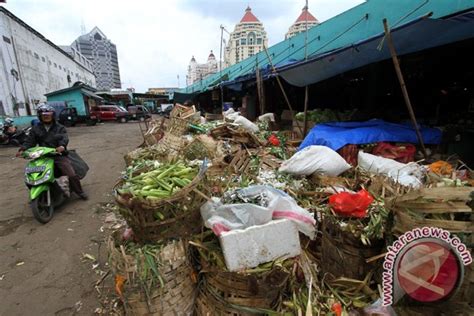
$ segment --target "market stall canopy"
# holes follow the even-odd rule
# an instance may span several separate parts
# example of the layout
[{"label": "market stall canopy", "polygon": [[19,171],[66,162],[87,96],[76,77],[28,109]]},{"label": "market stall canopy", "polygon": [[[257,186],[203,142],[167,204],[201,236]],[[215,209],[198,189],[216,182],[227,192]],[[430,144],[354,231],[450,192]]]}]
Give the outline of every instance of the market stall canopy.
[{"label": "market stall canopy", "polygon": [[[410,43],[409,49],[401,49],[401,43],[397,43],[400,54],[448,43],[464,38],[473,37],[468,33],[473,31],[469,10],[474,10],[474,4],[472,0],[447,1],[439,0],[400,0],[396,1],[370,0],[309,29],[307,42],[305,44],[305,34],[301,33],[268,48],[268,54],[278,72],[286,70],[286,76],[299,85],[307,84],[299,79],[294,79],[295,75],[290,75],[290,70],[306,64],[305,59],[305,46],[307,47],[308,57],[312,62],[324,56],[338,52],[346,54],[336,58],[338,62],[333,62],[325,77],[329,76],[361,66],[352,63],[354,47],[373,41],[378,45],[383,31],[383,19],[387,19],[389,25],[392,29],[404,32],[398,34],[394,33],[394,39],[396,43],[401,35],[408,36],[407,32],[414,32],[418,39],[424,34],[430,34],[422,40],[427,42],[426,47],[421,47],[420,43]],[[226,81],[223,85],[229,85],[254,78],[257,67],[261,70],[263,79],[271,77],[270,62],[265,51],[259,53],[189,86],[178,91],[182,93],[201,93],[207,91],[218,82]],[[362,56],[364,64],[375,62],[373,54]],[[382,46],[382,50],[377,52],[382,59],[386,53],[386,47]],[[419,19],[431,12],[431,19],[425,20]],[[461,34],[457,33],[462,25],[466,30]],[[323,79],[316,77],[308,80],[308,82]],[[420,28],[407,28],[418,24]],[[434,22],[445,22],[444,26]],[[462,13],[466,13],[461,16],[453,17]],[[359,48],[365,51],[365,46]],[[341,59],[349,59],[342,62]]]},{"label": "market stall canopy", "polygon": [[[347,71],[391,58],[388,46],[384,42],[384,32],[376,36],[334,51],[318,55],[309,60],[292,64],[278,69],[279,74],[292,85],[301,87],[321,81]],[[470,11],[448,19],[434,19],[423,17],[391,30],[395,48],[399,56],[463,40],[474,38],[474,11]]]}]

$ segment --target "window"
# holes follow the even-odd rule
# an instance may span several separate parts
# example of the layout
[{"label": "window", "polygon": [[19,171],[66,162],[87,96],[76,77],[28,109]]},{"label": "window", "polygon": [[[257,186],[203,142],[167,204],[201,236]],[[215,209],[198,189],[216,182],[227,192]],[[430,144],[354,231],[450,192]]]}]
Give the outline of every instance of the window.
[{"label": "window", "polygon": [[48,64],[51,65],[52,65],[52,63],[49,59],[48,61]]},{"label": "window", "polygon": [[55,63],[54,62],[54,67],[57,68],[57,64]]},{"label": "window", "polygon": [[59,67],[60,71],[62,68],[60,64]]},{"label": "window", "polygon": [[39,59],[39,55],[36,53],[34,53],[34,57],[37,59]]},{"label": "window", "polygon": [[10,38],[9,38],[5,36],[3,36],[3,39],[6,43],[11,44],[11,42]]},{"label": "window", "polygon": [[257,38],[257,44],[262,44],[262,38]]},{"label": "window", "polygon": [[241,43],[242,45],[246,45],[246,40],[244,37],[242,40],[241,38]]},{"label": "window", "polygon": [[42,61],[45,62],[46,62],[45,57],[41,57]]}]

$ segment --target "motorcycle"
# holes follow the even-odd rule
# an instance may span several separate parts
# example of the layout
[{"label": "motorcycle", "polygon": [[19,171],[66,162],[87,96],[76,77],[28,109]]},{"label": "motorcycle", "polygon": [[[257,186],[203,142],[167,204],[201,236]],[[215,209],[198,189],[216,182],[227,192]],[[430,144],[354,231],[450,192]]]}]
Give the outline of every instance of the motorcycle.
[{"label": "motorcycle", "polygon": [[1,135],[0,133],[0,143],[1,145],[5,145],[20,146],[26,139],[32,127],[28,127],[24,129],[19,129],[14,125],[10,125],[4,124],[6,125],[0,126]]},{"label": "motorcycle", "polygon": [[22,152],[23,158],[30,160],[25,169],[25,182],[29,190],[30,205],[35,219],[44,224],[49,222],[52,218],[54,213],[54,209],[60,205],[70,196],[69,187],[69,182],[66,176],[55,178],[54,156],[59,155],[55,148],[43,147],[34,147]]}]

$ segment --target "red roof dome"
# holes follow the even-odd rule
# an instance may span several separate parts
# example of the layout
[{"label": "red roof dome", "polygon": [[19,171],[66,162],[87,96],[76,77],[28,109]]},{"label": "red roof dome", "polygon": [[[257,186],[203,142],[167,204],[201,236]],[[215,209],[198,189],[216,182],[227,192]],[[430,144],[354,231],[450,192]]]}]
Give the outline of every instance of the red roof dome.
[{"label": "red roof dome", "polygon": [[258,18],[251,12],[251,8],[248,6],[246,10],[245,10],[246,12],[242,18],[240,22],[240,23],[247,22],[259,22]]},{"label": "red roof dome", "polygon": [[302,12],[298,18],[295,23],[303,22],[303,23],[307,21],[310,22],[315,22],[319,23],[319,21],[308,11],[308,7],[306,5],[302,10]]}]

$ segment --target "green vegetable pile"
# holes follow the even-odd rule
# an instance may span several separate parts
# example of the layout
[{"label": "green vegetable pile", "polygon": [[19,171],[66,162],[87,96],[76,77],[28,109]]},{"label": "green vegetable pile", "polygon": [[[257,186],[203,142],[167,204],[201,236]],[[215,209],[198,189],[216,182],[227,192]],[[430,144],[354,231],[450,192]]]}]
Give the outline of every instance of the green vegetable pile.
[{"label": "green vegetable pile", "polygon": [[158,167],[146,172],[144,172],[136,176],[130,177],[126,180],[124,184],[118,191],[120,194],[124,194],[128,193],[134,196],[145,198],[149,200],[157,200],[169,197],[186,186],[191,183],[198,173],[198,168],[193,166],[187,166],[183,161],[177,161],[179,162],[168,164],[163,164]]},{"label": "green vegetable pile", "polygon": [[[349,121],[354,113],[354,110],[340,111],[328,109],[315,109],[307,112],[307,120],[312,122],[321,123],[335,121]],[[300,112],[295,115],[297,120],[303,122],[304,120],[304,112]]]}]

